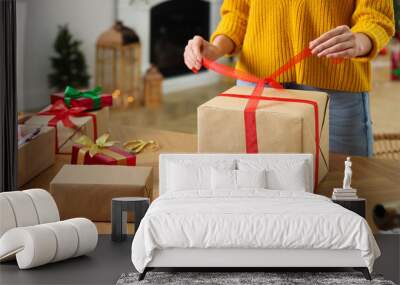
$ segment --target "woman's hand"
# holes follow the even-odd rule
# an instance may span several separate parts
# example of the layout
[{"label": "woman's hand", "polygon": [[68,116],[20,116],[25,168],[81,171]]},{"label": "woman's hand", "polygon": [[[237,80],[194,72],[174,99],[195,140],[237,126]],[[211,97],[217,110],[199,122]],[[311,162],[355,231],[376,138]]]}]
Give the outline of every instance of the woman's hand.
[{"label": "woman's hand", "polygon": [[224,35],[218,35],[215,39],[213,43],[211,43],[205,40],[200,36],[195,36],[193,39],[189,40],[184,52],[184,61],[187,67],[192,70],[199,70],[202,65],[202,60],[204,56],[211,60],[215,60],[224,55],[232,53],[235,49],[235,45],[233,41],[228,37]]},{"label": "woman's hand", "polygon": [[335,28],[325,33],[318,38],[310,42],[309,48],[312,50],[312,54],[319,56],[317,57],[340,58],[351,58],[363,56],[368,54],[372,49],[372,42],[368,36],[362,33],[353,33],[348,26],[343,25]]},{"label": "woman's hand", "polygon": [[215,60],[224,55],[218,46],[212,44],[205,40],[200,36],[195,36],[193,39],[189,40],[184,52],[184,61],[186,65],[189,69],[194,69],[198,70],[201,69],[203,56],[208,58],[212,60]]}]

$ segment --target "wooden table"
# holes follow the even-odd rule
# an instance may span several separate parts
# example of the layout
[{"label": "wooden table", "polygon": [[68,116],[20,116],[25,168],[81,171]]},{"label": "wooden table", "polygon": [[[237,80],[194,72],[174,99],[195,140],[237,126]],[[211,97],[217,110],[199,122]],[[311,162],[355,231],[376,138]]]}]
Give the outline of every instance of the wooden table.
[{"label": "wooden table", "polygon": [[[352,183],[352,187],[358,190],[358,196],[367,200],[366,215],[367,220],[373,232],[378,231],[373,221],[372,214],[373,209],[376,204],[396,200],[400,200],[400,161],[361,157],[352,157],[352,168],[353,172]],[[330,154],[330,170],[328,174],[320,184],[317,189],[317,194],[319,194],[331,197],[332,192],[334,187],[341,187],[344,175],[344,162],[347,156],[336,154]]]},{"label": "wooden table", "polygon": [[[371,158],[357,157],[352,157],[353,165],[352,164],[353,172],[352,186],[358,189],[358,196],[367,199],[367,219],[373,231],[377,230],[373,222],[372,215],[372,210],[375,205],[379,203],[396,200],[400,200],[400,161]],[[159,151],[142,153],[137,156],[137,165],[152,166],[154,173],[154,186],[152,199],[158,197],[158,157],[160,153],[193,153],[197,152],[197,135],[174,132],[137,128],[129,126],[120,126],[111,127],[111,139],[123,142],[132,139],[152,139],[157,141],[161,147]],[[344,173],[344,166],[345,156],[337,154],[330,154],[330,171],[318,187],[317,194],[319,194],[331,197],[333,188],[337,187],[341,187]],[[70,163],[70,155],[57,155],[56,164],[22,187],[23,189],[34,188],[38,188],[49,189],[49,183],[61,168],[65,164]]]}]

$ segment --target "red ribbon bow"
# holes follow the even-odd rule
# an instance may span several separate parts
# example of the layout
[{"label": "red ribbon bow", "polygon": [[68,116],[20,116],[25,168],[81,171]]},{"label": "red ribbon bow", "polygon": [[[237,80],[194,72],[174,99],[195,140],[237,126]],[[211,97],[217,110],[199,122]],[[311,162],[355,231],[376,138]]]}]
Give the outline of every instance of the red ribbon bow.
[{"label": "red ribbon bow", "polygon": [[[315,150],[316,148],[315,160],[314,189],[315,189],[318,183],[319,149],[320,151],[319,132],[318,106],[317,102],[310,100],[297,99],[277,97],[263,97],[262,94],[265,84],[267,84],[273,88],[278,89],[283,89],[282,85],[276,81],[276,78],[290,69],[298,63],[307,58],[313,55],[309,48],[306,48],[292,58],[285,64],[270,75],[263,79],[231,67],[220,64],[207,58],[203,58],[203,65],[208,69],[229,77],[257,84],[251,95],[232,94],[224,93],[219,94],[220,96],[249,99],[244,111],[244,115],[246,142],[246,153],[258,153],[257,131],[256,124],[256,114],[255,114],[259,101],[263,100],[309,104],[313,107],[315,122]],[[334,59],[332,63],[337,64],[343,61],[339,59]]]},{"label": "red ribbon bow", "polygon": [[65,127],[76,129],[79,128],[70,120],[70,116],[80,116],[83,112],[87,110],[87,108],[83,107],[73,107],[70,109],[66,106],[63,100],[57,100],[51,107],[51,108],[45,111],[39,112],[38,115],[48,115],[55,116],[48,122],[48,126],[56,127],[58,122],[61,121]]},{"label": "red ribbon bow", "polygon": [[94,139],[98,138],[97,137],[97,129],[96,114],[86,113],[84,112],[88,110],[86,107],[73,107],[69,109],[66,105],[63,100],[59,100],[52,104],[48,110],[37,113],[39,114],[37,115],[54,116],[51,120],[48,121],[48,126],[55,127],[56,137],[56,152],[59,152],[58,140],[57,129],[57,125],[60,120],[65,127],[77,130],[80,128],[76,125],[70,120],[71,116],[76,117],[81,117],[88,116],[92,117],[93,121],[93,131]]}]

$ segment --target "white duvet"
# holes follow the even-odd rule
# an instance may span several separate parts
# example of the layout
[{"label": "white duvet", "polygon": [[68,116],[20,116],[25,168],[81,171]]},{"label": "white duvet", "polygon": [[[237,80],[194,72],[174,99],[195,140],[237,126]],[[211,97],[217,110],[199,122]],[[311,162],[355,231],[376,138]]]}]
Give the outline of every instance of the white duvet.
[{"label": "white duvet", "polygon": [[215,193],[192,191],[166,193],[154,201],[142,221],[133,240],[132,249],[132,261],[136,269],[141,273],[152,258],[155,249],[176,248],[238,248],[341,249],[359,249],[367,266],[371,272],[374,261],[381,253],[366,221],[356,214],[332,202],[327,198],[322,196],[304,192],[284,191],[275,191],[250,189],[230,192],[219,191]]}]

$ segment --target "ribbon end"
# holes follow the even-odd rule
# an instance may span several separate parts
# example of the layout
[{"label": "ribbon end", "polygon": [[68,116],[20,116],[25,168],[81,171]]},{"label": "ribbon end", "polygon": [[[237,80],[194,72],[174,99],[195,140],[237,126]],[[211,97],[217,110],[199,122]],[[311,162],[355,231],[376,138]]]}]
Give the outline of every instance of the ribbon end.
[{"label": "ribbon end", "polygon": [[282,85],[277,82],[272,81],[272,82],[269,83],[270,86],[275,89],[282,90],[284,89]]},{"label": "ribbon end", "polygon": [[331,64],[340,64],[344,62],[344,59],[342,58],[332,58],[331,62],[333,63]]}]

